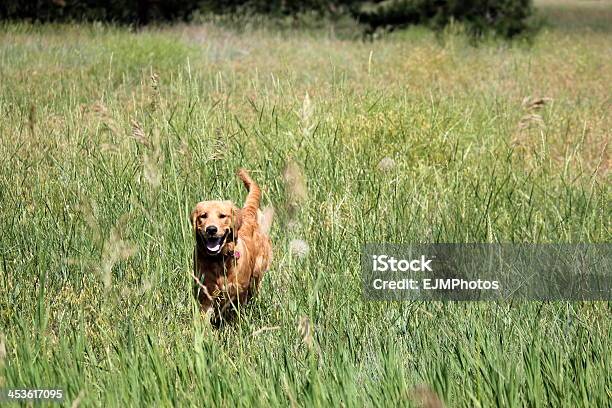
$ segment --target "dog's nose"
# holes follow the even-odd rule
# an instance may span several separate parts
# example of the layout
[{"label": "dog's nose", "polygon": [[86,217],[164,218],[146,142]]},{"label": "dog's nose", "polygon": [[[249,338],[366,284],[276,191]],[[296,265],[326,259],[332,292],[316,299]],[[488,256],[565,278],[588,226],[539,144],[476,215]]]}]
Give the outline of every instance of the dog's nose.
[{"label": "dog's nose", "polygon": [[206,227],[206,233],[209,235],[215,235],[217,232],[218,231],[216,226],[210,226]]}]

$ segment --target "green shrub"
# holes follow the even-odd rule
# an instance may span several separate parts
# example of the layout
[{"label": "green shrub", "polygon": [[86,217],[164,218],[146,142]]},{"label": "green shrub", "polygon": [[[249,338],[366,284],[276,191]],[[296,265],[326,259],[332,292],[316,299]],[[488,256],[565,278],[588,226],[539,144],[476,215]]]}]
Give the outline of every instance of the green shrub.
[{"label": "green shrub", "polygon": [[505,37],[512,37],[522,32],[528,28],[527,18],[532,14],[532,0],[388,0],[372,3],[364,3],[353,9],[353,15],[362,23],[368,26],[370,32],[380,27],[391,29],[412,24],[426,24],[439,29],[454,21],[464,23],[472,34],[479,35],[491,31],[498,35]]}]

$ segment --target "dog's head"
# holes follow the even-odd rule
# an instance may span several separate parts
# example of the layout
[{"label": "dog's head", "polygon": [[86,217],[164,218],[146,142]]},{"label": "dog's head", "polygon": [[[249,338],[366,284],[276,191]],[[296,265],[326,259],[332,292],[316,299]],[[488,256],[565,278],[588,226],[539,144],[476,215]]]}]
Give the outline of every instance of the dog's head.
[{"label": "dog's head", "polygon": [[197,244],[203,247],[208,255],[215,255],[221,253],[224,245],[233,240],[241,224],[241,214],[240,210],[236,205],[229,201],[205,201],[197,204],[191,215],[191,220],[194,230]]}]

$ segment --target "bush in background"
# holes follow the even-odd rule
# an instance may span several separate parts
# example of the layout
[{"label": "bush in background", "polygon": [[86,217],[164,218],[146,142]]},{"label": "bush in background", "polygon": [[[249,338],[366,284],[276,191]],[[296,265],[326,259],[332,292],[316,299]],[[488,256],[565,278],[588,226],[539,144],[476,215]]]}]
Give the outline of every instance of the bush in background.
[{"label": "bush in background", "polygon": [[528,19],[532,13],[532,0],[386,0],[382,1],[365,3],[353,9],[352,14],[372,32],[381,27],[391,29],[412,24],[426,24],[436,29],[442,28],[454,21],[464,23],[472,34],[480,35],[486,32],[492,31],[496,34],[505,37],[512,37],[525,31],[528,27]]}]

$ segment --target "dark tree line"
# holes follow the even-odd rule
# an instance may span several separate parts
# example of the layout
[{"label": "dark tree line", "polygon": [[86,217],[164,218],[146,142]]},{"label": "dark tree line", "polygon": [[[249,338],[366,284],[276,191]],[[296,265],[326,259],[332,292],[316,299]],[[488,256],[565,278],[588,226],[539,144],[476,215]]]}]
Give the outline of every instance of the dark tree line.
[{"label": "dark tree line", "polygon": [[350,0],[142,0],[0,0],[0,19],[23,20],[46,22],[51,21],[109,21],[120,23],[143,25],[155,21],[188,21],[194,12],[219,14],[242,13],[274,15],[295,15],[305,12],[315,12],[324,15],[350,15],[370,31],[382,28],[391,29],[411,24],[426,24],[435,28],[442,28],[452,21],[464,22],[473,33],[492,31],[499,35],[511,37],[524,31],[528,26],[528,19],[532,12],[532,0],[372,0],[368,1]]}]

